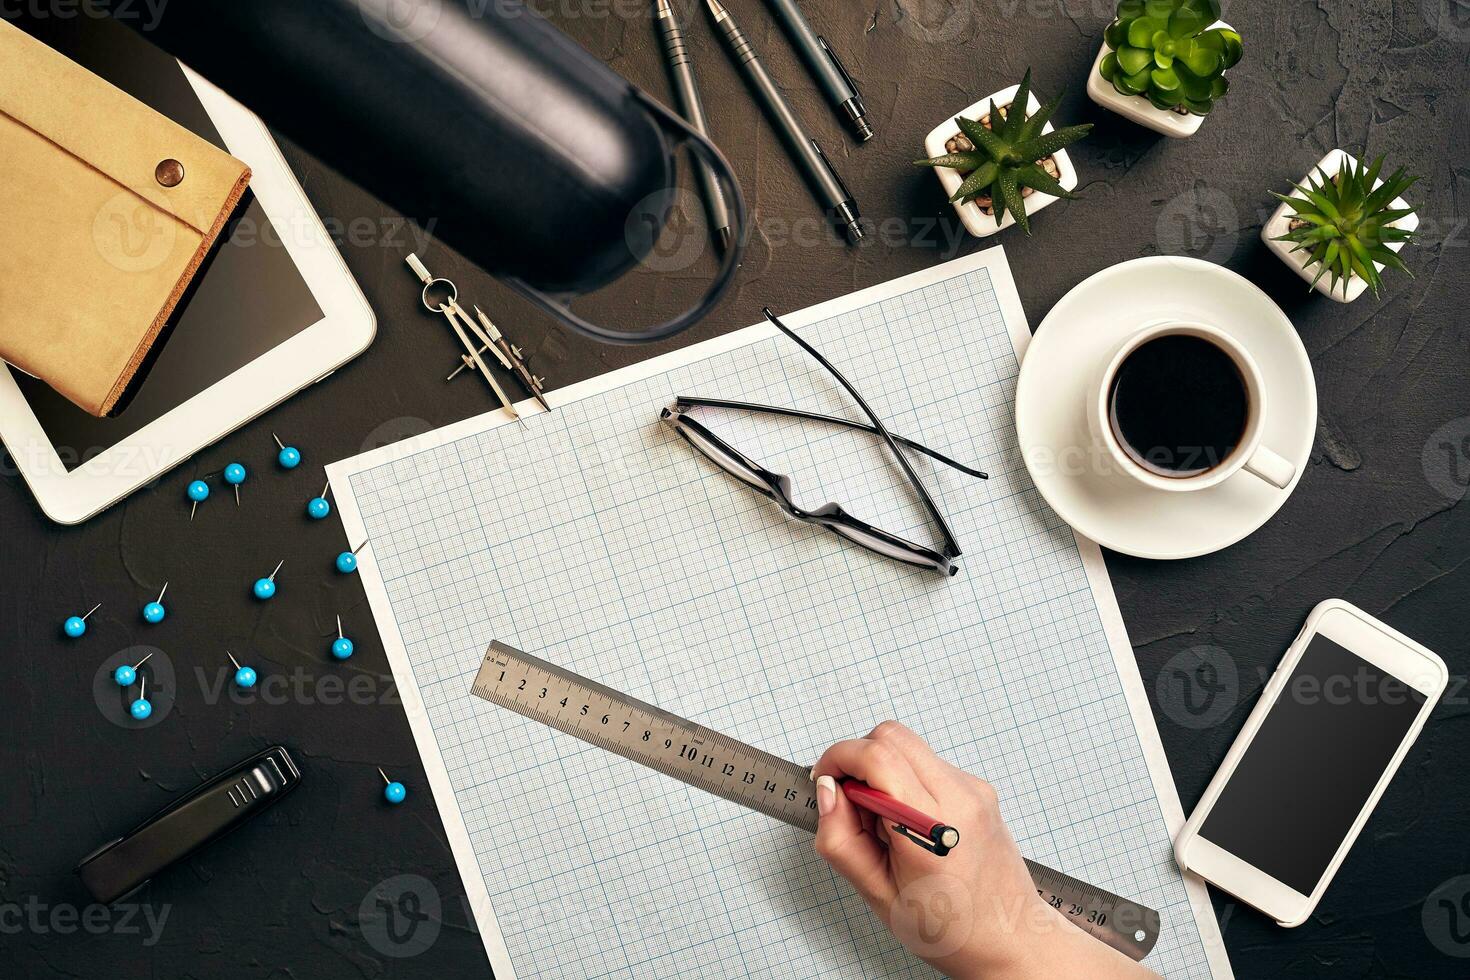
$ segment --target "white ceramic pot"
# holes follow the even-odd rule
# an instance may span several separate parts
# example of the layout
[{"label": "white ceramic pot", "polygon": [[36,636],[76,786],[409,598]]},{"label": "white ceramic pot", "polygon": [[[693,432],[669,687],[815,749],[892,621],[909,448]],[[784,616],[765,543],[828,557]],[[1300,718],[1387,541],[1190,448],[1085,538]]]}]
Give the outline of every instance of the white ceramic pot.
[{"label": "white ceramic pot", "polygon": [[[1305,250],[1292,253],[1294,243],[1273,240],[1287,232],[1294,210],[1284,201],[1263,226],[1261,236],[1266,246],[1307,282],[1311,282],[1320,270],[1318,265],[1310,264]],[[1330,272],[1318,279],[1313,288],[1336,302],[1349,303],[1360,297],[1367,288],[1367,282],[1355,274],[1348,281],[1345,294],[1340,283],[1334,289]],[[1310,187],[1309,179],[1320,169],[1330,177],[1337,173],[1343,159],[1351,156],[1341,149],[1333,149],[1322,158],[1309,174],[1296,183]],[[1418,213],[1412,213],[1393,222],[1392,226],[1412,231],[1419,226]],[[1411,206],[1400,196],[1389,205],[1393,209],[1402,209]],[[1402,249],[1404,242],[1389,242],[1386,246],[1397,253]],[[1300,200],[1306,199],[1300,191],[1293,189],[1288,196]],[[1385,266],[1375,262],[1375,266],[1381,273]],[[1380,179],[1375,181],[1374,188],[1379,186],[1384,182]]]},{"label": "white ceramic pot", "polygon": [[[1014,85],[975,103],[932,130],[925,139],[925,155],[931,158],[947,154],[946,142],[960,132],[953,120],[956,115],[976,120],[987,114],[992,100],[998,109],[1004,107],[1014,99],[1019,87]],[[992,214],[987,214],[974,202],[955,202],[953,206],[967,231],[975,237],[987,237],[1015,224],[1014,216],[1008,211],[1001,222],[997,222]],[[1078,186],[1077,174],[1065,149],[1053,154],[1059,174],[1058,181],[1069,192]],[[935,171],[947,197],[952,197],[964,180],[958,170],[936,167]],[[1037,190],[1024,198],[1025,213],[1029,217],[1059,199]],[[1027,116],[1039,110],[1040,103],[1033,91],[1029,97]],[[1054,128],[1049,121],[1043,128],[1042,133],[1051,133]]]},{"label": "white ceramic pot", "polygon": [[[1205,117],[1191,113],[1184,114],[1155,107],[1146,96],[1126,96],[1116,90],[1112,83],[1100,74],[1102,60],[1113,50],[1105,41],[1101,46],[1087,79],[1086,90],[1090,98],[1097,104],[1134,122],[1170,137],[1181,138],[1191,136],[1199,130]],[[1208,28],[1229,27],[1224,21],[1217,21]]]}]

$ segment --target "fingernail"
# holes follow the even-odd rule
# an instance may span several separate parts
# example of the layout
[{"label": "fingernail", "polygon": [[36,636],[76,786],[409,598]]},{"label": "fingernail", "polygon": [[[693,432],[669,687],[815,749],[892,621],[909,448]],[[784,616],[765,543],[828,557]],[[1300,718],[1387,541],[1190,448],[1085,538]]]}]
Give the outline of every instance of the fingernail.
[{"label": "fingernail", "polygon": [[836,783],[832,776],[824,775],[817,779],[817,803],[819,816],[825,816],[831,813],[835,807]]},{"label": "fingernail", "polygon": [[814,780],[818,777],[816,777],[815,766],[809,772],[809,779]]}]

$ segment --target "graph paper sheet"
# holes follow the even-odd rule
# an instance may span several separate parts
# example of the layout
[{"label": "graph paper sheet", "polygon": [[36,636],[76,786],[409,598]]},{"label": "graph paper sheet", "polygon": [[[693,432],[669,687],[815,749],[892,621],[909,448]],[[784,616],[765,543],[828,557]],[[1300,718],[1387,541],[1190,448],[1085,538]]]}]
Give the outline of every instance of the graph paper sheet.
[{"label": "graph paper sheet", "polygon": [[[1159,909],[1164,932],[1146,963],[1171,979],[1231,974],[1203,885],[1183,878],[1171,858],[1171,838],[1184,819],[1098,548],[1076,540],[1031,486],[1015,443],[1012,409],[1019,350],[1030,337],[1004,256],[998,247],[785,318],[847,375],[892,430],[991,472],[986,482],[912,458],[965,552],[955,579],[901,567],[785,517],[773,504],[717,470],[657,420],[674,395],[704,395],[854,416],[846,395],[802,350],[768,326],[754,327],[556,392],[551,415],[526,404],[524,425],[492,413],[328,467],[350,543],[370,539],[359,569],[497,977],[930,977],[814,853],[808,835],[474,698],[468,692],[486,645],[495,638],[794,761],[814,760],[832,741],[862,735],[887,717],[905,721],[948,759],[994,783],[1007,821],[1025,855]],[[760,416],[705,411],[704,422],[754,459],[792,477],[799,504],[836,500],[869,522],[928,544],[935,538],[896,468],[863,433]]]}]

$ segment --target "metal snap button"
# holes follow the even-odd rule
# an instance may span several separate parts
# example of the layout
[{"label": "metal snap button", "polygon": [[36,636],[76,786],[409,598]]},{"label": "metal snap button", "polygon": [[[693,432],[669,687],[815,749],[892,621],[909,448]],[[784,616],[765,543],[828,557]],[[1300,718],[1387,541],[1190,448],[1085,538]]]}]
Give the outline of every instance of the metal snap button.
[{"label": "metal snap button", "polygon": [[155,171],[155,178],[160,185],[167,188],[175,187],[183,181],[185,174],[183,164],[174,159],[166,159],[157,164]]}]

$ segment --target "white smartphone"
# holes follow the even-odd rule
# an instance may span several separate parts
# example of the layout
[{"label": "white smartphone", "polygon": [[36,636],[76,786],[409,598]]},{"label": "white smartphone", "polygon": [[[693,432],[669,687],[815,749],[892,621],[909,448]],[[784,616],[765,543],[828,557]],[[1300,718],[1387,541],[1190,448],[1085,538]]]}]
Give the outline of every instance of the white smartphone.
[{"label": "white smartphone", "polygon": [[1175,841],[1178,864],[1271,917],[1286,928],[1302,924],[1312,912],[1444,690],[1449,676],[1442,658],[1346,602],[1334,599],[1318,604],[1282,660],[1200,802]]}]

